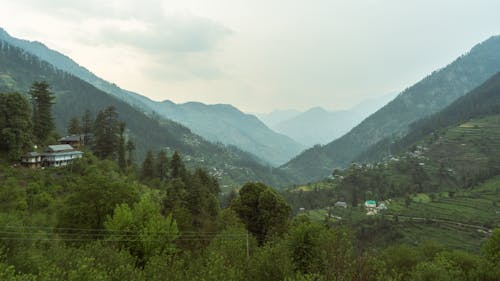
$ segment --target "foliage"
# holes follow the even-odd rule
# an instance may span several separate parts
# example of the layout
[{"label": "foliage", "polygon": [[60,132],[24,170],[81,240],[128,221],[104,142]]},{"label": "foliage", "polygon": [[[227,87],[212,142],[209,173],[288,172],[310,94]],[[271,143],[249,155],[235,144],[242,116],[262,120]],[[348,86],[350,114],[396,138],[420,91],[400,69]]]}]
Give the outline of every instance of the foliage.
[{"label": "foliage", "polygon": [[38,144],[42,145],[46,143],[50,134],[55,128],[55,126],[52,115],[52,109],[53,101],[55,98],[54,93],[50,91],[49,84],[45,81],[34,81],[29,91],[33,105],[33,125],[34,123],[33,132],[34,136]]},{"label": "foliage", "polygon": [[286,231],[289,217],[291,211],[289,206],[280,195],[269,187],[261,183],[248,183],[243,186],[239,192],[239,197],[234,200],[231,204],[231,208],[235,211],[246,225],[247,229],[256,237],[260,244],[263,244],[266,240],[270,240],[273,235],[281,235]]},{"label": "foliage", "polygon": [[17,93],[5,94],[0,93],[0,152],[6,153],[10,160],[18,160],[24,152],[28,151],[32,146],[32,127],[31,112],[29,102],[21,95]]}]

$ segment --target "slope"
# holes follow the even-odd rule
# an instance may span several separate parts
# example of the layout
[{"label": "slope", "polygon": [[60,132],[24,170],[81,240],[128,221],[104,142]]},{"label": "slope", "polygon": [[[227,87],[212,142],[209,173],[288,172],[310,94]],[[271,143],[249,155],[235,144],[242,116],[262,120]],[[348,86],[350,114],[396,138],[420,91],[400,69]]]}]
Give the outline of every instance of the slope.
[{"label": "slope", "polygon": [[230,105],[207,105],[200,103],[176,104],[170,101],[160,102],[153,101],[148,98],[132,92],[124,90],[115,85],[100,78],[88,70],[82,67],[68,57],[47,47],[41,43],[23,40],[12,37],[4,30],[0,28],[0,39],[24,50],[52,64],[59,69],[74,75],[101,90],[120,99],[144,112],[175,121],[189,128],[195,133],[200,135],[208,140],[236,146],[241,149],[254,154],[273,165],[281,165],[302,151],[304,147],[288,137],[274,132],[253,116],[245,114]]},{"label": "slope", "polygon": [[136,142],[138,157],[142,158],[148,149],[158,150],[162,148],[179,151],[183,154],[188,165],[192,167],[200,167],[210,168],[211,174],[217,174],[222,183],[226,185],[258,180],[277,185],[282,184],[285,177],[278,173],[271,174],[269,168],[260,164],[255,157],[236,148],[213,144],[192,133],[185,127],[172,121],[153,119],[126,103],[102,91],[72,75],[58,69],[49,63],[41,60],[25,51],[0,40],[0,92],[18,91],[25,94],[34,80],[45,80],[52,86],[52,90],[56,93],[56,103],[54,107],[54,114],[57,127],[59,132],[64,132],[69,119],[75,116],[81,116],[85,110],[89,109],[95,113],[103,108],[111,105],[116,108],[122,120],[126,122],[128,130],[127,134]]},{"label": "slope", "polygon": [[434,72],[419,82],[403,91],[398,97],[370,116],[344,136],[324,146],[316,146],[307,150],[281,167],[296,176],[296,181],[303,182],[317,180],[327,176],[335,168],[344,167],[372,145],[389,136],[403,136],[408,132],[408,127],[412,122],[437,112],[482,83],[500,70],[500,36],[494,36],[472,48],[470,52],[460,57],[444,68]]},{"label": "slope", "polygon": [[196,102],[192,102],[181,104],[176,104],[170,101],[166,101],[151,105],[155,112],[166,118],[176,121],[190,128],[194,133],[198,134],[211,141],[234,145],[259,157],[276,166],[280,165],[288,161],[294,156],[300,153],[305,147],[299,144],[288,137],[274,132],[265,125],[257,118],[250,114],[245,114],[233,106],[224,104],[208,105]]},{"label": "slope", "polygon": [[[491,115],[500,114],[500,71],[483,84],[464,96],[461,97],[441,111],[428,117],[418,120],[410,125],[408,134],[399,139],[389,138],[382,140],[360,155],[356,160],[363,161],[377,161],[389,155],[389,153],[396,154],[406,150],[412,145],[430,134],[434,134],[434,139],[438,135],[440,130],[444,130],[448,127],[466,122],[473,118],[479,118]],[[463,126],[469,126],[464,124]]]}]

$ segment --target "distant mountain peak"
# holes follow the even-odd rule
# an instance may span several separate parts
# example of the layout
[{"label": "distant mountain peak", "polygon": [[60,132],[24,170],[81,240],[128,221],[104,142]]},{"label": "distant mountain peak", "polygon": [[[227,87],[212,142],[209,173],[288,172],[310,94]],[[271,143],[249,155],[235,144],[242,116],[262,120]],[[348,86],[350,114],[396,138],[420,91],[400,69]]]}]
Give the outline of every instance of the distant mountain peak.
[{"label": "distant mountain peak", "polygon": [[305,113],[328,113],[328,110],[325,109],[319,106],[315,106],[317,107],[313,107],[307,110]]}]

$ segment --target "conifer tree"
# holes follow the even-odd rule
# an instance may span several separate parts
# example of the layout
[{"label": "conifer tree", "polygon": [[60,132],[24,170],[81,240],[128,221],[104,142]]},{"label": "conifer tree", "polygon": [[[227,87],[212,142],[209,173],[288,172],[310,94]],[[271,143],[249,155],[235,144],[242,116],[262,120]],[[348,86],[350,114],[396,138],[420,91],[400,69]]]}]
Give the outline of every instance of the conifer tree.
[{"label": "conifer tree", "polygon": [[31,148],[32,144],[32,122],[30,112],[31,112],[28,100],[18,93],[8,94],[4,94],[0,93],[0,151],[6,152],[8,156],[11,160],[19,160],[19,157],[25,152]]},{"label": "conifer tree", "polygon": [[33,132],[36,139],[38,143],[42,144],[46,142],[48,137],[53,131],[55,127],[53,120],[52,113],[52,106],[54,98],[54,94],[50,91],[48,83],[44,81],[37,81],[32,84],[29,92],[32,101],[33,107],[33,121],[34,127]]},{"label": "conifer tree", "polygon": [[94,151],[98,157],[103,158],[116,159],[117,155],[117,149],[119,142],[119,127],[118,114],[113,106],[111,106],[99,112],[96,118],[94,128],[94,134],[95,138]]},{"label": "conifer tree", "polygon": [[150,179],[152,179],[154,176],[154,162],[153,155],[151,151],[152,150],[148,150],[146,157],[143,162],[142,164],[141,171],[141,179],[145,180]]},{"label": "conifer tree", "polygon": [[79,122],[78,118],[74,117],[72,118],[71,118],[69,123],[67,133],[70,135],[76,134],[80,134],[81,132],[80,122]]},{"label": "conifer tree", "polygon": [[178,152],[176,150],[172,157],[170,164],[171,178],[184,178],[186,174],[186,169]]},{"label": "conifer tree", "polygon": [[119,136],[118,155],[118,164],[121,171],[125,171],[127,165],[125,155],[125,138],[124,134],[125,130],[125,123],[123,122],[122,121],[119,125]]},{"label": "conifer tree", "polygon": [[87,109],[82,117],[81,122],[81,132],[84,136],[84,145],[89,145],[90,143],[90,135],[93,131],[94,121],[91,112]]},{"label": "conifer tree", "polygon": [[130,139],[127,141],[126,148],[126,149],[128,153],[127,165],[130,166],[133,164],[134,159],[133,154],[135,150],[135,146],[134,142]]},{"label": "conifer tree", "polygon": [[156,169],[156,175],[160,180],[164,181],[168,179],[168,167],[169,165],[167,155],[165,151],[161,149],[157,156]]}]

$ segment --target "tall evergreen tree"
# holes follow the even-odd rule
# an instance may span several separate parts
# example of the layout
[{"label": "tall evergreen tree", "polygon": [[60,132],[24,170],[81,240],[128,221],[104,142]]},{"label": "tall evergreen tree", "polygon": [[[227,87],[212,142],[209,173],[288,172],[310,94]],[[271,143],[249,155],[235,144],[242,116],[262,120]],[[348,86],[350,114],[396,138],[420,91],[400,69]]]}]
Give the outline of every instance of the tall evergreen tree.
[{"label": "tall evergreen tree", "polygon": [[141,170],[141,179],[145,180],[150,179],[152,179],[154,176],[154,159],[151,150],[148,150],[148,151],[142,165]]},{"label": "tall evergreen tree", "polygon": [[8,94],[0,94],[0,151],[5,152],[11,160],[18,160],[22,153],[30,149],[32,145],[32,123],[30,106],[28,100],[18,93]]},{"label": "tall evergreen tree", "polygon": [[172,159],[170,163],[170,166],[171,178],[184,178],[186,174],[186,169],[182,160],[178,152],[176,151],[175,151],[172,157]]},{"label": "tall evergreen tree", "polygon": [[94,151],[98,157],[103,158],[116,159],[119,142],[119,127],[118,114],[113,106],[111,106],[99,112],[96,118],[94,128],[94,138],[95,136]]},{"label": "tall evergreen tree", "polygon": [[67,133],[70,135],[76,134],[80,134],[81,132],[80,122],[79,122],[78,118],[74,117],[72,118],[71,118],[69,123]]},{"label": "tall evergreen tree", "polygon": [[93,131],[94,122],[93,117],[91,112],[87,109],[82,117],[81,122],[81,132],[84,136],[84,145],[89,145],[91,140],[90,135]]},{"label": "tall evergreen tree", "polygon": [[156,167],[156,175],[160,180],[164,181],[168,179],[168,167],[169,165],[167,155],[165,151],[161,149],[157,156]]},{"label": "tall evergreen tree", "polygon": [[130,166],[133,164],[134,158],[135,145],[133,141],[130,139],[127,141],[126,148],[128,154],[127,165]]},{"label": "tall evergreen tree", "polygon": [[54,98],[54,94],[50,91],[48,83],[44,81],[37,81],[32,84],[29,92],[33,105],[33,121],[34,127],[33,132],[37,142],[41,144],[45,143],[48,137],[53,131],[55,127],[52,115],[52,107]]},{"label": "tall evergreen tree", "polygon": [[125,138],[124,134],[125,130],[125,123],[123,122],[122,121],[119,125],[119,136],[118,155],[118,164],[121,171],[125,171],[127,165],[125,155]]}]

